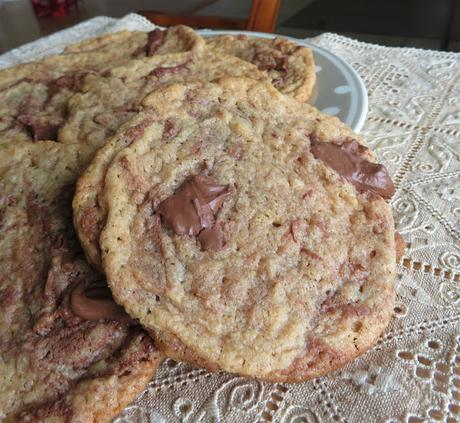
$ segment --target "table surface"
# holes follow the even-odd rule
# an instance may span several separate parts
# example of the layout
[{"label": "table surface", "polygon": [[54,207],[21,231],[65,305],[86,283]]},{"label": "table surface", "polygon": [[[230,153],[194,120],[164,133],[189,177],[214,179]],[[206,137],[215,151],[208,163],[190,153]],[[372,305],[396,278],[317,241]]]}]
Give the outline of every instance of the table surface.
[{"label": "table surface", "polygon": [[[460,420],[460,87],[460,54],[403,48],[399,49],[366,44],[332,34],[325,34],[309,40],[345,59],[362,77],[369,95],[369,113],[361,134],[392,174],[397,191],[391,202],[396,226],[407,242],[407,248],[397,273],[397,299],[394,319],[375,347],[345,368],[328,376],[297,385],[267,383],[237,377],[224,373],[212,374],[185,364],[165,363],[143,393],[114,421],[121,422],[161,421],[248,422],[264,421],[283,422],[303,421],[394,422],[441,420],[452,423]],[[103,32],[125,28],[130,29],[149,30],[153,26],[137,15],[130,15],[120,20],[99,18],[0,56],[0,67],[61,51],[64,45]]]}]

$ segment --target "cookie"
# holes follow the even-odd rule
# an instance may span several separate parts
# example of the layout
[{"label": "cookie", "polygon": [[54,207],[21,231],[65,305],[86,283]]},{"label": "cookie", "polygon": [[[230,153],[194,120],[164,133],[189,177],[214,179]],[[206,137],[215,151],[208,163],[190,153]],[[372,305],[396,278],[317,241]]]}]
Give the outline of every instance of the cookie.
[{"label": "cookie", "polygon": [[71,202],[75,180],[87,163],[89,156],[80,146],[69,146],[51,142],[38,142],[34,144],[21,143],[0,146],[0,310],[0,421],[108,421],[141,392],[154,373],[162,358],[151,339],[113,300],[103,277],[92,269],[85,260],[71,225]]},{"label": "cookie", "polygon": [[111,57],[106,54],[93,53],[82,55],[55,56],[36,62],[24,64],[0,70],[0,143],[6,143],[12,139],[25,141],[56,140],[58,130],[65,120],[65,114],[68,98],[81,88],[85,76],[91,72],[96,72],[106,69]]},{"label": "cookie", "polygon": [[[262,71],[267,71],[274,85],[282,92],[292,96],[300,101],[306,101],[311,95],[316,80],[315,67],[312,50],[284,38],[269,39],[250,37],[243,35],[224,35],[220,36],[206,37],[206,46],[218,55],[232,55],[254,64]],[[118,33],[108,34],[70,46],[65,50],[69,52],[96,51],[109,51],[116,54],[120,47],[124,50],[130,52],[135,56],[144,54],[150,48],[142,49],[147,44],[147,33],[122,31]],[[172,45],[180,45],[177,41],[166,42],[157,48],[160,43],[160,29],[156,29],[148,33],[149,43],[152,39],[155,51],[160,54],[183,50],[177,48],[173,51]],[[179,26],[171,28],[188,28]]]},{"label": "cookie", "polygon": [[124,57],[129,56],[132,58],[148,57],[159,54],[168,54],[189,51],[197,51],[203,48],[205,44],[201,36],[196,33],[192,28],[182,25],[178,25],[163,29],[157,28],[149,32],[135,31],[124,31],[106,34],[70,45],[65,49],[64,53],[101,52],[105,52],[115,56],[121,55]]},{"label": "cookie", "polygon": [[[89,52],[51,56],[39,61],[0,70],[0,143],[4,143],[12,139],[26,141],[51,140],[57,140],[59,128],[64,124],[67,118],[67,104],[70,97],[82,89],[85,78],[91,75],[101,74],[110,69],[128,62],[132,59],[132,53],[128,47],[121,45],[114,49],[95,49]],[[204,45],[204,41],[188,27],[174,27],[164,33],[160,31],[163,42],[157,50],[158,54],[180,51],[199,51]],[[141,50],[145,53],[147,36],[143,33],[146,39]]]},{"label": "cookie", "polygon": [[117,134],[120,143],[131,140],[113,159],[106,173],[103,190],[103,200],[107,209],[107,220],[100,238],[104,269],[114,298],[155,337],[168,356],[200,365],[210,370],[220,369],[247,376],[282,382],[298,382],[323,375],[346,364],[373,346],[391,318],[394,304],[395,252],[394,225],[391,211],[385,200],[393,194],[393,184],[384,166],[377,164],[373,154],[354,133],[338,120],[281,94],[268,83],[242,78],[224,78],[217,83],[176,84],[157,91],[144,99],[146,108],[132,123]]},{"label": "cookie", "polygon": [[[258,70],[254,65],[232,56],[216,56],[212,54],[194,55],[184,53],[134,60],[124,66],[112,69],[109,75],[88,78],[84,88],[85,93],[75,95],[69,102],[69,119],[60,132],[60,141],[67,143],[78,143],[87,145],[94,149],[101,147],[116,131],[120,126],[138,113],[140,101],[149,93],[163,85],[183,81],[209,81],[226,75],[237,76],[244,76],[259,80],[267,79],[266,73]],[[98,198],[106,164],[117,149],[112,146],[99,152],[91,165],[79,181],[74,201],[74,223],[83,247],[91,263],[100,268],[99,236],[100,228],[104,220],[103,206]],[[119,148],[126,146],[124,140]]]},{"label": "cookie", "polygon": [[254,64],[262,71],[267,71],[273,85],[281,92],[291,96],[300,101],[307,101],[311,96],[316,80],[315,67],[312,50],[287,39],[283,38],[277,38],[271,39],[251,37],[244,35],[224,35],[218,36],[206,37],[206,46],[217,54],[230,54]]}]

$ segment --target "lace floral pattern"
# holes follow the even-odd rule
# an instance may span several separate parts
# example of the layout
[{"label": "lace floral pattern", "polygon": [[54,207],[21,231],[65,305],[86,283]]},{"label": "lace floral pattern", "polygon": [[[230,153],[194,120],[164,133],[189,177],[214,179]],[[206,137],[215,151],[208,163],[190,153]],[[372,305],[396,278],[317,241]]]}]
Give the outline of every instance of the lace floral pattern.
[{"label": "lace floral pattern", "polygon": [[[387,330],[372,350],[343,369],[328,376],[297,385],[267,383],[235,377],[225,373],[212,374],[188,365],[167,360],[142,394],[116,418],[115,422],[322,422],[408,422],[441,421],[451,423],[460,421],[460,100],[460,54],[402,48],[388,48],[359,42],[333,34],[324,34],[310,41],[336,54],[351,64],[364,80],[369,96],[369,114],[362,133],[393,176],[397,190],[392,202],[397,229],[402,233],[407,243],[407,249],[398,270],[395,317]],[[154,26],[138,15],[129,15],[120,20],[98,17],[0,56],[0,68],[62,51],[64,45],[106,32],[124,29],[148,30]]]}]

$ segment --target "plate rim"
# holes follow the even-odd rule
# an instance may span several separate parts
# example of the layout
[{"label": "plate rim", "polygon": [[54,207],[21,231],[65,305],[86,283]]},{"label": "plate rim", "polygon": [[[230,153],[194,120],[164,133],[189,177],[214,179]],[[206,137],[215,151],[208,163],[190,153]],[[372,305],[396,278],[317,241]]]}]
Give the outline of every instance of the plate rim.
[{"label": "plate rim", "polygon": [[356,89],[356,98],[352,97],[351,105],[346,120],[353,115],[353,110],[358,108],[359,101],[362,105],[361,111],[355,111],[356,119],[350,123],[347,123],[355,132],[360,133],[364,125],[368,111],[368,94],[364,82],[358,73],[353,69],[351,65],[341,58],[333,53],[308,41],[284,35],[252,31],[236,30],[224,30],[202,29],[197,31],[201,36],[224,35],[238,35],[242,34],[255,37],[272,39],[278,37],[282,37],[312,49],[314,53],[324,56],[338,68],[344,76],[348,84]]}]

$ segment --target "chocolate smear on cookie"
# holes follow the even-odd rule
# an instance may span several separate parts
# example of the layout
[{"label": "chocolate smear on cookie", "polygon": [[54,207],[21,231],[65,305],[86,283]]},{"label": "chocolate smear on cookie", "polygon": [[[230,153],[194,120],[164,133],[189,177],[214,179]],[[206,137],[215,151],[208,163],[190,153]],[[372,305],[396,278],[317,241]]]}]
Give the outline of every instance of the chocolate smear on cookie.
[{"label": "chocolate smear on cookie", "polygon": [[98,320],[103,319],[119,321],[123,323],[131,323],[132,319],[128,315],[121,306],[115,303],[110,290],[106,284],[102,282],[95,282],[87,286],[83,283],[79,283],[72,291],[70,298],[70,304],[72,312],[83,319],[88,320]]},{"label": "chocolate smear on cookie", "polygon": [[329,142],[320,142],[312,140],[310,150],[314,157],[322,161],[355,186],[359,191],[363,192],[367,191],[381,196],[385,198],[391,198],[394,193],[394,186],[390,176],[385,166],[377,163],[373,163],[361,157],[360,154],[368,149],[354,140],[347,140],[340,144]]},{"label": "chocolate smear on cookie", "polygon": [[148,38],[146,46],[146,55],[150,57],[151,56],[153,56],[160,47],[163,44],[165,35],[164,31],[157,28],[148,33]]},{"label": "chocolate smear on cookie", "polygon": [[63,89],[74,92],[81,91],[84,85],[85,77],[90,73],[87,71],[78,71],[74,72],[70,72],[62,76],[47,82],[48,96],[48,101],[57,93]]},{"label": "chocolate smear on cookie", "polygon": [[174,194],[160,203],[158,210],[165,225],[179,235],[197,236],[203,250],[208,251],[217,251],[223,248],[224,242],[220,225],[216,221],[216,216],[226,199],[233,194],[228,185],[217,185],[210,177],[202,175],[196,175],[184,182]]},{"label": "chocolate smear on cookie", "polygon": [[166,75],[173,75],[178,74],[185,73],[189,70],[189,66],[192,62],[192,60],[188,60],[183,63],[175,66],[163,67],[159,67],[152,70],[147,76],[154,76],[152,77],[160,78]]}]

